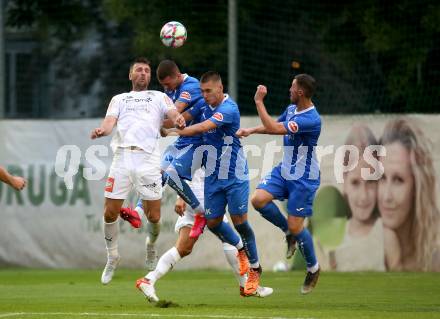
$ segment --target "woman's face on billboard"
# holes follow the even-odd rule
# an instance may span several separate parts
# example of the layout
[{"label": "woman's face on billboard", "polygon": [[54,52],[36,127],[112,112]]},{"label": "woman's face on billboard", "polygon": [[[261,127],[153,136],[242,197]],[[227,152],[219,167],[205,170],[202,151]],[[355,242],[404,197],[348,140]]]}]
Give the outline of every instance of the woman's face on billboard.
[{"label": "woman's face on billboard", "polygon": [[414,178],[411,165],[409,152],[400,142],[395,142],[386,146],[386,156],[381,157],[380,160],[384,168],[384,173],[382,177],[379,181],[378,192],[378,207],[385,226],[392,229],[398,229],[407,221],[413,208],[414,190]]},{"label": "woman's face on billboard", "polygon": [[377,195],[377,181],[373,180],[366,180],[361,176],[362,168],[370,169],[371,168],[365,160],[361,159],[355,169],[352,170],[346,173],[344,180],[344,193],[346,197],[352,214],[352,218],[362,222],[366,221],[371,218],[376,203]]}]

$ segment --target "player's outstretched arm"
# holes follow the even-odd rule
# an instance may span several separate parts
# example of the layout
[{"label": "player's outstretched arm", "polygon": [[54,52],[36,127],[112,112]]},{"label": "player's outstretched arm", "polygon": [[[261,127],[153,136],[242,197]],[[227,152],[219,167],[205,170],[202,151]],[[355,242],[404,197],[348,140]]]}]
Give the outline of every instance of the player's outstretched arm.
[{"label": "player's outstretched arm", "polygon": [[[167,118],[167,119],[164,120],[162,124],[162,127],[166,129],[174,128],[175,127],[172,120]],[[190,122],[193,118],[193,116],[187,111],[181,114],[186,122]]]},{"label": "player's outstretched arm", "polygon": [[176,109],[179,113],[183,113],[186,108],[187,108],[188,104],[189,103],[187,103],[180,101],[177,100],[174,104],[175,104]]},{"label": "player's outstretched arm", "polygon": [[218,126],[215,123],[208,119],[203,122],[193,125],[186,127],[182,130],[178,130],[177,133],[181,136],[192,136],[201,134],[213,129],[214,129]]},{"label": "player's outstretched arm", "polygon": [[175,109],[170,109],[167,113],[167,118],[171,120],[173,124],[173,128],[174,127],[181,129],[184,128],[186,124],[185,121],[184,117]]},{"label": "player's outstretched arm", "polygon": [[4,182],[12,187],[17,190],[22,190],[26,185],[26,181],[23,177],[10,175],[7,170],[0,166],[0,181]]},{"label": "player's outstretched arm", "polygon": [[253,134],[267,134],[267,132],[264,126],[256,126],[258,127],[244,128],[239,128],[241,129],[237,130],[236,135],[241,138],[244,137],[246,137]]},{"label": "player's outstretched arm", "polygon": [[274,120],[268,113],[264,104],[263,100],[267,93],[267,88],[263,85],[258,85],[254,98],[254,99],[259,116],[265,129],[265,134],[283,135],[287,134],[287,131],[283,124]]},{"label": "player's outstretched arm", "polygon": [[117,118],[112,116],[106,116],[101,124],[101,126],[92,130],[91,135],[91,139],[95,139],[101,137],[109,135],[112,131],[117,122]]}]

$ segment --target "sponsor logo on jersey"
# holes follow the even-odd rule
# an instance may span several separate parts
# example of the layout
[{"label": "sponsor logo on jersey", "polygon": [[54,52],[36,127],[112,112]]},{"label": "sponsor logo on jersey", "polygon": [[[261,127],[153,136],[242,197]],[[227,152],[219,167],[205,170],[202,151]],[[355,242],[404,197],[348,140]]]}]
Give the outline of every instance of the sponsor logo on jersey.
[{"label": "sponsor logo on jersey", "polygon": [[288,123],[288,127],[289,129],[292,133],[296,133],[298,131],[298,127],[297,123],[293,121],[289,121]]},{"label": "sponsor logo on jersey", "polygon": [[111,192],[109,193],[113,192],[114,182],[114,178],[112,177],[108,177],[108,178],[106,182],[105,191],[107,192]]},{"label": "sponsor logo on jersey", "polygon": [[138,98],[128,97],[122,100],[125,101],[126,104],[134,102],[137,103],[147,103],[152,102],[152,98],[151,97],[143,98]]},{"label": "sponsor logo on jersey", "polygon": [[211,116],[218,121],[221,121],[219,122],[223,121],[223,117],[222,113],[217,112]]},{"label": "sponsor logo on jersey", "polygon": [[179,98],[182,99],[190,101],[191,99],[191,94],[189,92],[185,91],[183,93],[182,91]]},{"label": "sponsor logo on jersey", "polygon": [[159,184],[158,184],[154,182],[150,184],[141,185],[144,187],[157,194],[158,194],[160,190],[159,189]]}]

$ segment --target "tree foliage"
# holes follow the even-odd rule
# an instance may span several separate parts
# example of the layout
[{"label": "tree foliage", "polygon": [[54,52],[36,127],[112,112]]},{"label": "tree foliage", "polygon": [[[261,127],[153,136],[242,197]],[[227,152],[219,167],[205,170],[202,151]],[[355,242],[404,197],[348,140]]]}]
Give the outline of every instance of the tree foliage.
[{"label": "tree foliage", "polygon": [[[384,2],[378,0],[340,1],[336,4],[323,0],[304,2],[289,0],[273,0],[269,3],[261,0],[239,0],[238,4],[239,101],[246,113],[255,113],[252,98],[256,84],[265,83],[274,88],[274,96],[268,99],[276,111],[287,104],[287,91],[291,76],[299,72],[306,72],[315,76],[321,85],[317,97],[321,111],[325,113],[404,112],[437,112],[437,102],[440,97],[439,83],[440,79],[440,4],[433,0],[392,0]],[[91,94],[99,82],[99,96],[106,101],[111,95],[127,89],[127,67],[133,56],[144,55],[153,61],[153,67],[163,58],[175,59],[183,70],[197,76],[208,70],[218,70],[227,80],[227,0],[173,2],[128,0],[9,0],[7,4],[7,23],[10,30],[30,30],[40,44],[40,54],[57,66],[57,84],[62,89],[68,84],[72,88],[62,91],[73,99],[80,94]],[[173,20],[182,22],[188,30],[188,41],[181,49],[164,48],[159,39],[159,31],[164,23]],[[301,69],[291,69],[292,58],[301,62]],[[99,115],[103,112],[101,104],[94,114]],[[151,87],[159,88],[154,80]]]}]

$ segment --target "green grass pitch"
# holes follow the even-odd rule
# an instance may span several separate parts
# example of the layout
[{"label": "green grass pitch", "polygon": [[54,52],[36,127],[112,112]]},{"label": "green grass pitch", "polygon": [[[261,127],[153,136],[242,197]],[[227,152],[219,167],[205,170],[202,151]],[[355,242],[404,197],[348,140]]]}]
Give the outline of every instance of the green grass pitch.
[{"label": "green grass pitch", "polygon": [[299,288],[305,275],[300,272],[290,272],[280,273],[264,272],[262,280],[263,285],[274,287],[274,294],[266,298],[245,298],[239,297],[238,287],[231,272],[223,271],[174,271],[163,278],[156,284],[156,290],[160,299],[168,301],[168,308],[161,308],[147,302],[134,286],[136,279],[144,275],[144,270],[119,269],[111,283],[107,286],[100,285],[100,270],[48,270],[2,269],[0,273],[0,318],[54,318],[107,318],[229,318],[240,319],[325,318],[440,318],[440,273],[322,273],[317,288],[308,296],[299,295]]}]

